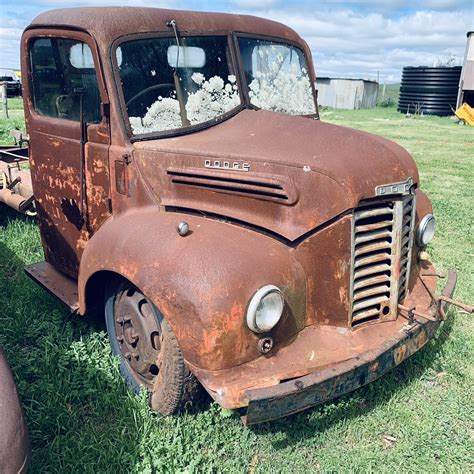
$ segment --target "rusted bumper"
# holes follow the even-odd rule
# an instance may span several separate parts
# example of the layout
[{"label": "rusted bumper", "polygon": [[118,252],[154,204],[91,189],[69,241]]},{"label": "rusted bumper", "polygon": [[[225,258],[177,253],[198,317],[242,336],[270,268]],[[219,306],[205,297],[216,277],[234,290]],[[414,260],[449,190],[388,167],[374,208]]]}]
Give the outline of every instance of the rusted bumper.
[{"label": "rusted bumper", "polygon": [[[425,345],[435,334],[441,322],[439,318],[439,309],[434,305],[430,311],[432,316],[436,317],[436,321],[420,318],[412,324],[407,326],[405,330],[393,335],[377,346],[355,358],[325,369],[266,388],[250,389],[245,393],[249,401],[246,415],[242,417],[244,424],[250,425],[272,420],[298,412],[348,393],[377,379],[398,365]],[[448,280],[442,292],[444,296],[452,296],[456,284],[457,276],[455,270],[449,270],[448,275]],[[447,307],[448,303],[443,301],[439,303],[444,311]]]}]

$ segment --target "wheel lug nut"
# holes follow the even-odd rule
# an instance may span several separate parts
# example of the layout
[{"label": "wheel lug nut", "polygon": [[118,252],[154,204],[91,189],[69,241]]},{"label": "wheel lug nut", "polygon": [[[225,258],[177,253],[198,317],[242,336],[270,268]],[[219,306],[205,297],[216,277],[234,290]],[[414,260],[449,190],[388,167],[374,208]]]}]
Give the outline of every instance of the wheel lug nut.
[{"label": "wheel lug nut", "polygon": [[136,360],[140,359],[139,358],[139,353],[137,352],[132,352],[131,356]]},{"label": "wheel lug nut", "polygon": [[131,356],[130,352],[127,352],[123,354],[126,359],[130,361],[131,360]]},{"label": "wheel lug nut", "polygon": [[117,336],[116,339],[118,342],[122,343],[124,339],[123,336]]}]

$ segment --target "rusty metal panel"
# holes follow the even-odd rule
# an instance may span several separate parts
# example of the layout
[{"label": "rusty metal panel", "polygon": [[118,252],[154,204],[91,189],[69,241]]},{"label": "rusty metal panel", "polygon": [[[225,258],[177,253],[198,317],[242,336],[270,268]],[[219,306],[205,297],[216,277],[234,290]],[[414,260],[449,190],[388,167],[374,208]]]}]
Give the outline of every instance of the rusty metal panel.
[{"label": "rusty metal panel", "polygon": [[[293,241],[338,215],[357,206],[361,200],[376,197],[375,187],[381,183],[405,181],[410,175],[417,184],[418,174],[415,164],[409,154],[400,147],[379,137],[301,117],[296,117],[265,111],[244,110],[232,118],[209,129],[177,138],[165,138],[134,143],[136,163],[150,191],[165,206],[203,211],[225,216],[269,230]],[[248,163],[247,179],[286,179],[292,181],[295,189],[293,206],[284,206],[264,196],[218,191],[209,187],[187,186],[174,182],[167,174],[168,169],[185,174],[197,169],[210,171],[205,166],[207,160],[222,160],[223,156],[230,163]],[[216,177],[228,178],[232,172],[235,179],[240,179],[243,174],[222,169],[214,172]],[[288,150],[288,143],[292,143],[291,151]]]},{"label": "rusty metal panel", "polygon": [[116,189],[119,194],[126,195],[128,194],[128,182],[126,170],[126,165],[123,160],[115,160],[115,181]]},{"label": "rusty metal panel", "polygon": [[[117,37],[133,33],[154,32],[170,32],[168,24],[173,18],[181,32],[226,32],[233,31],[245,33],[256,33],[263,35],[283,38],[291,41],[304,43],[294,30],[280,23],[253,16],[219,13],[202,12],[153,8],[105,7],[97,8],[74,8],[49,11],[41,14],[32,21],[30,27],[61,26],[68,25],[87,32],[97,39],[100,44],[105,46],[111,44]],[[307,45],[303,44],[305,50]]]},{"label": "rusty metal panel", "polygon": [[25,271],[27,275],[41,286],[52,294],[67,306],[72,313],[76,313],[79,308],[79,302],[77,284],[75,280],[62,273],[46,262],[39,262],[25,267]]},{"label": "rusty metal panel", "polygon": [[24,474],[27,472],[31,454],[28,432],[20,402],[13,378],[5,356],[0,348],[0,467],[2,472]]},{"label": "rusty metal panel", "polygon": [[[28,60],[28,50],[33,39],[54,36],[76,40],[89,45],[96,64],[100,64],[97,49],[90,36],[84,33],[59,29],[53,30],[38,30],[24,32],[22,40],[22,69],[24,73],[23,94],[27,127],[30,139],[29,156],[32,186],[35,197],[41,236],[46,260],[58,269],[73,278],[77,277],[80,257],[87,242],[103,221],[110,216],[107,204],[110,194],[108,153],[110,139],[107,123],[103,120],[100,124],[88,124],[85,138],[83,166],[81,162],[82,147],[81,142],[81,125],[78,121],[42,115],[34,108],[30,64]],[[102,102],[108,101],[99,66],[97,76],[99,92]],[[85,225],[81,225],[81,220],[85,221]]]}]

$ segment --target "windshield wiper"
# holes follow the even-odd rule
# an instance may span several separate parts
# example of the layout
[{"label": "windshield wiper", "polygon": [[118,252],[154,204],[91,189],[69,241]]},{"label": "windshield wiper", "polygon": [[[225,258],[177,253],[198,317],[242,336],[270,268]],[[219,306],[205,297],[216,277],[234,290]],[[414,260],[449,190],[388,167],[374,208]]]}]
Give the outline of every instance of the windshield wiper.
[{"label": "windshield wiper", "polygon": [[176,66],[173,71],[174,84],[179,105],[181,122],[183,127],[186,127],[191,125],[189,120],[187,116],[184,99],[184,95],[180,79],[178,73],[179,58],[180,48],[181,50],[177,29],[176,22],[173,18],[166,26],[173,28],[176,40],[177,46],[177,53]]}]

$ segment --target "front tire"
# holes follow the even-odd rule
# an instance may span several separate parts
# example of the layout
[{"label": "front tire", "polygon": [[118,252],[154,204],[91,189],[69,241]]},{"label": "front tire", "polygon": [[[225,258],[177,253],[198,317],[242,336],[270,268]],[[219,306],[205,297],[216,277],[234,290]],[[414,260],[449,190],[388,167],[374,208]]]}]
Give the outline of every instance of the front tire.
[{"label": "front tire", "polygon": [[120,370],[127,383],[137,394],[141,386],[145,386],[151,393],[150,401],[152,409],[164,415],[170,415],[190,404],[198,388],[198,382],[186,366],[176,337],[169,324],[158,309],[134,286],[126,282],[111,286],[106,292],[105,299],[105,311],[106,323],[109,339],[113,353],[120,358]]}]

